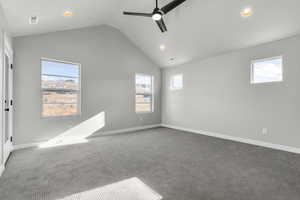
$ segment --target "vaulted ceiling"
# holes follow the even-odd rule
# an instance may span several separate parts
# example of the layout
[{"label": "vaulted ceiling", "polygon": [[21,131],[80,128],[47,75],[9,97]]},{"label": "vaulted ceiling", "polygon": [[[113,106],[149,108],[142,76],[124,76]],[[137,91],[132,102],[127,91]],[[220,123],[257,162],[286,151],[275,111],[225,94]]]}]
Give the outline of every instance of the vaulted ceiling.
[{"label": "vaulted ceiling", "polygon": [[[2,6],[10,28],[11,33],[15,36],[19,36],[50,32],[106,24],[110,25],[118,29],[122,32],[137,46],[142,50],[161,67],[175,66],[192,60],[196,58],[204,58],[224,52],[256,45],[300,34],[300,0],[294,0],[188,0],[182,5],[164,17],[169,31],[163,35],[155,24],[150,18],[127,16],[122,15],[122,11],[152,12],[155,4],[155,0],[41,0],[0,0]],[[246,18],[240,17],[240,11],[247,6],[253,8],[253,16]],[[30,16],[39,16],[39,23],[35,25],[31,25],[28,23]],[[67,10],[74,11],[73,17],[63,17],[63,12]],[[173,0],[160,0],[159,4],[162,6]],[[162,52],[159,47],[163,43],[166,48]]]}]

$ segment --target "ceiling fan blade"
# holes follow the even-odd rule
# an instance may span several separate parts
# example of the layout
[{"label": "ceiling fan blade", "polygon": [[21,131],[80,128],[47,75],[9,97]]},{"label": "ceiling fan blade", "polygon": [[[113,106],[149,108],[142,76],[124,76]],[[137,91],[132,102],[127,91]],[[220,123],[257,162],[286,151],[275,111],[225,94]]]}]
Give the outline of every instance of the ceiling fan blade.
[{"label": "ceiling fan blade", "polygon": [[152,17],[152,13],[143,13],[129,12],[123,12],[124,15],[141,16],[146,17]]},{"label": "ceiling fan blade", "polygon": [[163,18],[159,21],[161,21],[161,25],[162,24],[165,31],[166,33],[167,29],[167,28],[163,19]]},{"label": "ceiling fan blade", "polygon": [[166,14],[181,4],[187,0],[175,0],[166,5],[162,8],[160,9],[162,10],[164,14]]},{"label": "ceiling fan blade", "polygon": [[163,33],[167,31],[167,29],[163,19],[162,19],[158,21],[156,21],[156,22],[161,31],[162,33],[163,31]]}]

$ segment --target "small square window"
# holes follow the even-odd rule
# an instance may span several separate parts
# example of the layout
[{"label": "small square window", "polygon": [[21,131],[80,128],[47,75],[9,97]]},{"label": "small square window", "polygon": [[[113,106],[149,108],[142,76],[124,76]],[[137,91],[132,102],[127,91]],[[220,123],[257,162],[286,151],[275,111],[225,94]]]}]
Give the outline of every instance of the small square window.
[{"label": "small square window", "polygon": [[174,75],[171,77],[170,88],[172,90],[179,90],[183,88],[183,75],[181,74],[177,74],[179,75]]},{"label": "small square window", "polygon": [[275,82],[279,82],[283,81],[283,69],[282,65],[283,61],[282,56],[278,57],[264,59],[252,61],[251,70],[251,83],[253,84],[264,83]]}]

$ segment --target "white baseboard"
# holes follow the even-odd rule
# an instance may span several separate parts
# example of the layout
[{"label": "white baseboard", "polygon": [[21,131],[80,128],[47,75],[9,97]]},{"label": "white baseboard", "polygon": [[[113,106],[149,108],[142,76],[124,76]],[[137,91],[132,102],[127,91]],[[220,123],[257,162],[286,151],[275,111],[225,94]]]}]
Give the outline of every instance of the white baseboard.
[{"label": "white baseboard", "polygon": [[[128,132],[144,130],[154,128],[161,127],[161,124],[154,124],[156,125],[151,125],[135,127],[125,129],[121,129],[109,131],[98,132],[100,133],[93,135],[95,136],[91,136],[91,138],[95,138],[104,135],[110,135],[124,133]],[[32,143],[22,144],[14,145],[13,149],[14,151],[17,150],[24,149],[28,148],[37,147],[41,144],[45,142],[47,141],[44,141],[44,142]]]},{"label": "white baseboard", "polygon": [[38,146],[42,143],[44,142],[42,142],[38,143],[38,142],[34,143],[29,143],[23,144],[13,145],[13,151],[20,150],[20,149],[24,149],[33,147],[37,147]]},{"label": "white baseboard", "polygon": [[290,152],[300,154],[300,148],[293,147],[277,144],[270,143],[256,140],[251,139],[247,139],[223,134],[206,131],[198,130],[187,128],[176,126],[165,124],[161,124],[162,127],[170,128],[193,133],[198,134],[214,137],[238,142],[245,143],[253,145],[260,146],[268,148]]},{"label": "white baseboard", "polygon": [[103,135],[110,135],[122,133],[137,131],[149,129],[154,128],[161,127],[161,124],[157,124],[153,125],[142,126],[130,128],[125,129],[121,129],[109,131],[99,132],[100,133],[93,136],[94,137],[95,137]]},{"label": "white baseboard", "polygon": [[5,168],[4,165],[0,165],[0,177],[2,176],[2,172],[3,173]]}]

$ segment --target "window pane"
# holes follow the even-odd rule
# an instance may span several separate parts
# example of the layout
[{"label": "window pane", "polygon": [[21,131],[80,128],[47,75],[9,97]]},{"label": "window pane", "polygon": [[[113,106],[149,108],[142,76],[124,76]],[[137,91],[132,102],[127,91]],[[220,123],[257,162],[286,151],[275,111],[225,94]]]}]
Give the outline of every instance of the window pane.
[{"label": "window pane", "polygon": [[150,94],[136,94],[136,102],[139,103],[151,103],[151,101],[152,95]]},{"label": "window pane", "polygon": [[139,93],[145,94],[146,93],[151,94],[152,92],[152,78],[151,76],[141,75],[137,75],[136,78],[136,92]]},{"label": "window pane", "polygon": [[66,104],[77,104],[78,96],[78,94],[73,92],[66,92],[62,90],[56,91],[47,90],[43,90],[43,103],[48,104],[55,104],[59,103]]},{"label": "window pane", "polygon": [[77,104],[43,104],[43,116],[46,117],[57,116],[61,116],[76,115],[78,112]]},{"label": "window pane", "polygon": [[54,76],[42,75],[42,88],[60,89],[71,90],[79,90],[79,83],[78,78],[72,78],[60,77]]},{"label": "window pane", "polygon": [[152,107],[153,101],[153,77],[148,75],[137,74],[136,77],[136,112],[152,112],[152,111],[153,105]]},{"label": "window pane", "polygon": [[183,87],[183,75],[179,74],[181,75],[175,75],[171,77],[171,89],[176,90],[182,89]]},{"label": "window pane", "polygon": [[151,85],[152,79],[151,81],[152,77],[151,76],[145,75],[141,75],[137,74],[136,77],[136,84],[149,85]]},{"label": "window pane", "polygon": [[151,112],[152,111],[152,107],[151,103],[149,104],[141,104],[137,103],[136,106],[136,111],[139,112]]},{"label": "window pane", "polygon": [[252,66],[252,82],[255,83],[260,83],[275,82],[279,82],[283,80],[282,65],[282,58],[280,57],[281,58],[268,59],[270,60],[254,61],[254,62]]},{"label": "window pane", "polygon": [[79,113],[80,109],[80,69],[79,65],[66,63],[57,61],[41,60],[41,69],[42,73],[41,78],[42,96],[43,110],[42,114],[44,117],[57,116],[64,116],[75,115]]},{"label": "window pane", "polygon": [[42,60],[42,74],[55,75],[65,76],[72,77],[79,77],[79,66],[75,64],[72,64],[60,62],[56,61]]}]

